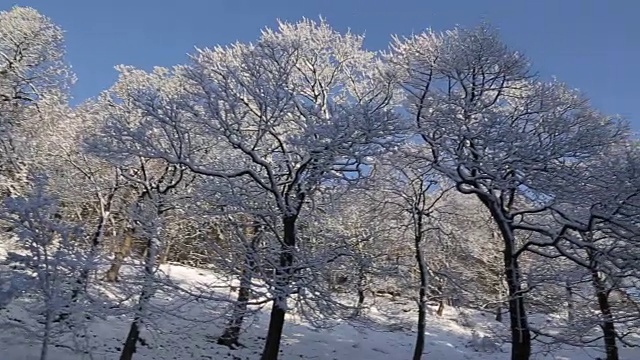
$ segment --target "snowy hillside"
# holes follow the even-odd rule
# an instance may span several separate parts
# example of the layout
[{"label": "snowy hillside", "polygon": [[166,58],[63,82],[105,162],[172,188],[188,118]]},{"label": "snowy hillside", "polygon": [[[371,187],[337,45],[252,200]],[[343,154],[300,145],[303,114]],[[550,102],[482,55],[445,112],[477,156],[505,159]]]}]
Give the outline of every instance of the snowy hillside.
[{"label": "snowy hillside", "polygon": [[[354,359],[383,360],[411,358],[415,339],[414,324],[416,320],[415,306],[409,301],[393,301],[381,298],[359,323],[339,323],[329,329],[318,329],[292,315],[288,316],[284,334],[281,359],[324,359],[331,360]],[[215,343],[223,328],[219,319],[219,310],[211,309],[206,302],[165,294],[156,298],[156,313],[150,317],[154,320],[142,334],[142,342],[134,358],[147,360],[208,359],[258,359],[264,340],[268,318],[266,313],[258,313],[242,335],[243,348],[233,350]],[[434,311],[428,318],[424,358],[453,360],[472,359],[509,359],[509,345],[499,345],[496,336],[488,335],[501,329],[491,315],[448,308],[443,317],[436,316]],[[70,341],[57,343],[51,349],[50,360],[82,359],[118,359],[130,319],[124,316],[110,316],[105,319],[94,318],[84,336],[80,334],[81,344]],[[37,359],[40,346],[27,332],[36,326],[19,301],[0,311],[3,331],[0,337],[0,346],[3,350],[2,360],[24,360]],[[211,271],[173,265],[163,266],[164,272],[177,283],[222,285]],[[538,346],[533,359],[553,359],[578,360],[595,359],[599,354],[596,350],[575,348],[553,349],[552,353],[545,353],[545,348]],[[639,359],[640,351],[622,353],[624,359]],[[72,353],[71,348],[84,348],[88,352],[83,356]]]}]

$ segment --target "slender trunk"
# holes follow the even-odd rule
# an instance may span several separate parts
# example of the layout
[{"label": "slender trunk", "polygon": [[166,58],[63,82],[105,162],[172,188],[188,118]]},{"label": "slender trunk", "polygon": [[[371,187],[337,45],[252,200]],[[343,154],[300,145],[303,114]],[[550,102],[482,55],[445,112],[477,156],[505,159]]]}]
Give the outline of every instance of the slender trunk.
[{"label": "slender trunk", "polygon": [[438,306],[438,310],[437,308],[436,314],[437,316],[442,317],[444,313],[445,307],[444,297],[439,300]]},{"label": "slender trunk", "polygon": [[[77,303],[79,297],[82,292],[84,292],[87,286],[90,272],[91,271],[90,264],[93,260],[97,256],[103,235],[104,229],[108,220],[109,215],[108,211],[101,213],[98,225],[91,239],[91,247],[89,253],[89,261],[84,266],[76,280],[76,283],[72,291],[71,298],[71,304]],[[69,318],[70,314],[69,312],[61,312],[53,322],[58,322],[63,321]]]},{"label": "slender trunk", "polygon": [[283,218],[284,234],[282,247],[280,251],[279,265],[275,272],[276,293],[273,301],[265,345],[261,356],[261,360],[277,360],[279,355],[281,338],[284,325],[287,306],[286,302],[288,297],[287,288],[289,286],[293,262],[293,251],[296,244],[296,228],[297,215],[289,216]]},{"label": "slender trunk", "polygon": [[252,279],[254,272],[255,263],[253,258],[256,239],[254,238],[250,247],[246,252],[240,282],[237,299],[234,306],[232,317],[220,338],[216,343],[230,347],[240,346],[239,339],[240,333],[250,298],[251,286]]},{"label": "slender trunk", "polygon": [[154,236],[148,238],[144,272],[144,280],[135,316],[126,339],[121,353],[120,360],[131,360],[136,350],[136,346],[140,336],[140,327],[143,321],[145,313],[148,309],[148,305],[154,293],[154,272],[156,257],[159,246],[159,240]]},{"label": "slender trunk", "polygon": [[444,280],[441,279],[436,277],[437,281],[436,292],[437,292],[438,302],[438,308],[436,312],[437,317],[438,316],[443,316],[446,305],[446,300],[444,292]]},{"label": "slender trunk", "polygon": [[357,246],[358,252],[360,259],[358,266],[357,287],[357,294],[358,298],[354,315],[357,317],[361,315],[365,300],[366,297],[365,294],[367,278],[367,270],[368,266],[363,258],[364,258],[363,243],[362,241],[358,241]]},{"label": "slender trunk", "polygon": [[130,230],[125,230],[123,235],[123,239],[116,250],[114,254],[114,259],[110,267],[105,275],[105,281],[110,282],[115,282],[119,281],[119,272],[121,268],[124,263],[125,258],[130,254],[133,243],[133,236]]},{"label": "slender trunk", "polygon": [[503,256],[503,261],[509,298],[508,302],[510,319],[511,340],[512,344],[511,360],[529,360],[531,355],[531,332],[529,328],[524,296],[521,284],[522,280],[517,256],[514,255],[516,242],[515,235],[501,208],[496,202],[482,198],[481,199],[489,209],[501,233],[504,245]]},{"label": "slender trunk", "polygon": [[602,318],[600,326],[603,332],[603,336],[605,345],[606,360],[619,360],[618,348],[616,341],[616,331],[607,290],[603,280],[600,277],[598,270],[597,261],[593,252],[594,251],[587,250],[588,255],[590,262],[591,280],[594,287],[599,308]]},{"label": "slender trunk", "polygon": [[603,331],[605,346],[606,356],[606,360],[619,360],[618,349],[616,342],[616,332],[611,310],[606,292],[598,291],[597,295],[599,307],[603,317],[603,321],[601,327]]},{"label": "slender trunk", "polygon": [[[91,246],[89,254],[90,261],[93,261],[97,255],[103,238],[105,228],[110,215],[109,213],[110,201],[106,206],[107,208],[102,211],[100,215],[97,227],[91,238]],[[75,302],[77,298],[86,287],[91,269],[89,266],[85,266],[77,280],[77,287],[73,290],[72,297],[72,301]]]},{"label": "slender trunk", "polygon": [[569,284],[568,280],[565,286],[567,301],[567,320],[570,325],[574,322],[574,306],[573,289],[570,283]]},{"label": "slender trunk", "polygon": [[46,310],[44,327],[43,340],[41,346],[40,356],[40,360],[46,360],[48,356],[48,351],[51,334],[51,330],[53,319],[53,315],[51,310]]},{"label": "slender trunk", "polygon": [[421,246],[422,240],[422,218],[418,215],[416,231],[414,239],[414,247],[416,260],[418,265],[420,280],[418,303],[418,318],[416,344],[414,350],[413,360],[420,360],[424,349],[427,305],[427,303],[428,273],[428,266],[425,261]]},{"label": "slender trunk", "polygon": [[363,307],[365,300],[365,290],[366,276],[366,272],[363,265],[360,265],[358,270],[357,291],[358,300],[356,305],[355,316],[360,316],[362,312]]},{"label": "slender trunk", "polygon": [[251,276],[250,271],[243,271],[242,277],[238,294],[234,307],[232,317],[224,331],[216,343],[227,346],[232,348],[240,345],[239,338],[241,329],[247,309],[248,301],[249,301]]},{"label": "slender trunk", "polygon": [[366,299],[364,285],[363,287],[362,283],[364,280],[360,278],[357,292],[358,298],[356,306],[356,315],[358,316],[361,314],[362,310],[365,300]]},{"label": "slender trunk", "polygon": [[158,262],[160,264],[166,264],[169,260],[169,255],[172,249],[171,242],[169,242],[164,245],[164,249],[161,256],[159,257]]}]

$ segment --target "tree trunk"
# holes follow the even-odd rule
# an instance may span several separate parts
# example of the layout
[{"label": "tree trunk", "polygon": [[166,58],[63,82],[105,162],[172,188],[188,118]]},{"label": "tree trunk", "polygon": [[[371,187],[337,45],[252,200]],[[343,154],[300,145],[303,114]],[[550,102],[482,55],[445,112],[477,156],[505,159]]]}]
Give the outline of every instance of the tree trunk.
[{"label": "tree trunk", "polygon": [[503,256],[503,262],[505,270],[505,275],[509,298],[508,303],[510,319],[511,341],[512,345],[511,360],[529,360],[531,355],[531,333],[529,328],[524,296],[521,284],[522,280],[517,256],[515,256],[515,249],[516,239],[512,229],[500,205],[494,199],[480,198],[489,209],[501,233],[504,245]]},{"label": "tree trunk", "polygon": [[364,289],[363,288],[359,288],[358,291],[358,298],[356,308],[356,316],[360,316],[362,312],[363,306],[364,303],[366,298]]},{"label": "tree trunk", "polygon": [[283,221],[284,231],[283,242],[279,258],[279,266],[275,272],[275,280],[276,288],[270,316],[270,320],[265,345],[261,356],[261,360],[277,360],[279,355],[281,338],[284,325],[287,306],[286,302],[288,297],[287,287],[289,286],[293,262],[293,251],[296,244],[296,225],[297,215],[283,217]]},{"label": "tree trunk", "polygon": [[[107,204],[107,209],[102,211],[99,220],[96,230],[92,236],[91,241],[91,247],[89,253],[89,257],[92,261],[97,256],[102,240],[105,227],[109,217],[109,213],[110,203]],[[72,291],[71,298],[71,304],[76,304],[81,293],[85,291],[89,279],[89,275],[91,270],[88,266],[88,264],[84,264],[84,267],[76,280],[76,283]],[[53,322],[58,322],[63,321],[69,318],[70,314],[71,313],[62,311]]]},{"label": "tree trunk", "polygon": [[438,310],[437,308],[436,314],[437,316],[442,317],[444,313],[445,307],[444,297],[439,300],[438,306]]},{"label": "tree trunk", "polygon": [[608,298],[606,292],[598,291],[597,295],[599,307],[603,317],[603,319],[601,327],[603,331],[605,346],[606,356],[606,360],[619,360],[618,349],[616,342],[616,334],[615,325],[612,318],[612,314]]},{"label": "tree trunk", "polygon": [[422,240],[422,219],[419,217],[414,242],[415,255],[419,270],[420,282],[418,304],[418,318],[416,344],[414,350],[413,360],[420,360],[424,350],[425,334],[427,305],[427,299],[426,299],[428,284],[428,266],[425,261],[421,246]]},{"label": "tree trunk", "polygon": [[366,272],[363,265],[359,265],[358,273],[357,294],[358,298],[356,306],[355,316],[360,316],[362,312],[363,307],[365,300],[365,292]]},{"label": "tree trunk", "polygon": [[277,360],[279,355],[281,338],[285,320],[286,310],[286,305],[280,304],[274,299],[270,315],[270,320],[265,344],[261,358],[261,360]]},{"label": "tree trunk", "polygon": [[169,260],[169,256],[171,249],[172,251],[171,242],[169,242],[164,245],[164,248],[161,255],[158,260],[158,263],[161,264],[166,264]]},{"label": "tree trunk", "polygon": [[504,257],[506,276],[509,294],[509,302],[510,325],[512,336],[512,347],[511,360],[529,360],[531,352],[531,334],[528,326],[528,322],[525,304],[521,286],[521,281],[518,261],[513,255],[512,243],[505,247]]},{"label": "tree trunk", "polygon": [[440,317],[443,316],[446,305],[446,301],[444,291],[445,285],[444,281],[440,278],[436,277],[437,281],[436,289],[438,296],[438,308],[436,311],[436,315]]},{"label": "tree trunk", "polygon": [[52,326],[53,318],[52,310],[47,309],[45,315],[45,319],[43,336],[43,340],[41,346],[40,356],[39,360],[46,360],[48,356],[49,345],[51,336],[51,330]]},{"label": "tree trunk", "polygon": [[[98,253],[103,237],[104,233],[110,214],[110,208],[112,196],[110,196],[108,204],[103,205],[107,209],[102,209],[97,227],[91,238],[91,246],[89,254],[90,259],[93,260]],[[76,282],[77,287],[73,290],[72,297],[72,302],[75,302],[80,293],[84,290],[88,282],[89,274],[91,270],[86,264],[85,266]]]},{"label": "tree trunk", "polygon": [[105,281],[110,282],[115,282],[119,281],[119,272],[126,258],[131,252],[133,241],[133,236],[130,230],[124,230],[123,238],[118,247],[114,253],[114,259],[110,267],[105,275]]},{"label": "tree trunk", "polygon": [[136,346],[139,339],[140,331],[140,327],[143,321],[145,313],[148,309],[148,305],[154,293],[154,278],[153,280],[155,263],[159,246],[159,241],[155,236],[148,238],[144,272],[145,278],[143,284],[135,316],[126,339],[121,353],[120,360],[131,360],[136,350]]},{"label": "tree trunk", "polygon": [[243,322],[247,311],[248,303],[250,299],[251,285],[253,275],[255,270],[254,253],[258,235],[255,233],[250,247],[246,252],[240,282],[237,299],[234,306],[232,317],[223,333],[217,341],[218,344],[227,346],[232,348],[240,345],[239,338]]},{"label": "tree trunk", "polygon": [[223,333],[217,341],[218,345],[224,345],[233,348],[240,345],[239,340],[241,329],[247,309],[247,305],[249,300],[250,290],[250,271],[243,271],[238,294],[234,307],[232,317]]},{"label": "tree trunk", "polygon": [[569,324],[575,323],[574,322],[574,306],[573,289],[570,283],[569,284],[568,280],[565,286],[567,299],[567,320]]},{"label": "tree trunk", "polygon": [[359,240],[357,244],[358,254],[360,258],[358,265],[357,290],[357,294],[358,298],[356,306],[355,315],[357,317],[361,315],[364,304],[366,298],[365,294],[367,278],[367,272],[368,266],[363,259],[364,257],[363,242]]},{"label": "tree trunk", "polygon": [[607,289],[603,281],[600,277],[596,260],[593,251],[587,250],[591,268],[591,280],[594,287],[598,303],[599,309],[601,313],[602,319],[600,326],[603,332],[603,336],[605,345],[606,360],[619,360],[618,348],[616,341],[616,332]]}]

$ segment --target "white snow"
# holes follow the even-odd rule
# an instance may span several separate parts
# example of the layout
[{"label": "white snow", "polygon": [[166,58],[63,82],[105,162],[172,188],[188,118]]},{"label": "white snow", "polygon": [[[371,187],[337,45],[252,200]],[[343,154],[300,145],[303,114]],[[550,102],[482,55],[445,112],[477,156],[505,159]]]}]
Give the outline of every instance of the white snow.
[{"label": "white snow", "polygon": [[[316,329],[293,314],[288,315],[281,347],[281,360],[304,359],[351,360],[355,359],[380,360],[411,359],[415,338],[415,324],[417,316],[414,304],[407,300],[403,302],[379,298],[376,307],[367,312],[367,321],[360,324],[339,323],[330,329]],[[186,301],[181,297],[160,292],[154,300],[155,304],[163,304],[172,314],[157,312],[154,317],[152,327],[141,332],[146,346],[139,345],[134,358],[142,360],[189,359],[258,359],[264,340],[268,318],[267,308],[254,319],[247,319],[247,328],[240,341],[247,347],[234,350],[216,344],[215,340],[222,332],[221,308],[211,308],[206,301]],[[449,307],[442,318],[430,313],[428,318],[424,359],[447,360],[478,359],[509,359],[509,345],[500,343],[492,332],[506,334],[504,326],[492,319],[494,315],[465,310],[462,317],[459,310]],[[87,333],[85,345],[90,348],[91,357],[78,355],[63,347],[51,347],[50,360],[96,359],[118,359],[120,350],[130,324],[130,317],[113,315],[103,320],[94,318]],[[38,358],[39,346],[38,341],[29,342],[25,334],[13,319],[21,319],[27,324],[29,316],[21,305],[15,302],[6,309],[0,310],[0,323],[3,329],[0,333],[0,360],[29,360]],[[164,265],[163,270],[173,279],[184,284],[220,284],[220,280],[211,271],[174,265]],[[601,355],[597,350],[566,347],[545,355],[543,346],[536,346],[533,359],[579,360],[594,359]],[[640,359],[640,350],[621,349],[623,359]]]}]

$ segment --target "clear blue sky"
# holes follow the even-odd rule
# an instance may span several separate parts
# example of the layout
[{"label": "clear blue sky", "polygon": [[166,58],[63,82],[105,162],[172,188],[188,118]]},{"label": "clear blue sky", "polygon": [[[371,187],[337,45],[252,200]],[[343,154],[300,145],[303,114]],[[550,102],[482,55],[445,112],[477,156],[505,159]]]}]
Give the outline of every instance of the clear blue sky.
[{"label": "clear blue sky", "polygon": [[68,57],[79,80],[74,90],[75,102],[93,96],[110,85],[115,78],[114,65],[124,63],[148,69],[155,65],[168,66],[183,62],[196,44],[200,47],[232,42],[236,40],[249,41],[256,39],[261,28],[274,25],[276,19],[295,20],[305,17],[316,18],[321,14],[337,29],[351,28],[355,32],[366,32],[366,46],[374,50],[386,47],[392,33],[409,34],[430,27],[436,30],[451,28],[455,25],[472,26],[486,20],[499,28],[505,41],[531,58],[534,68],[545,76],[553,75],[586,93],[597,107],[608,113],[623,115],[632,121],[636,130],[640,130],[640,108],[637,104],[640,84],[640,70],[638,66],[640,54],[640,0],[441,0],[437,1],[421,0],[217,0],[0,0],[0,8],[7,9],[13,5],[32,6],[51,18],[66,30]]}]

